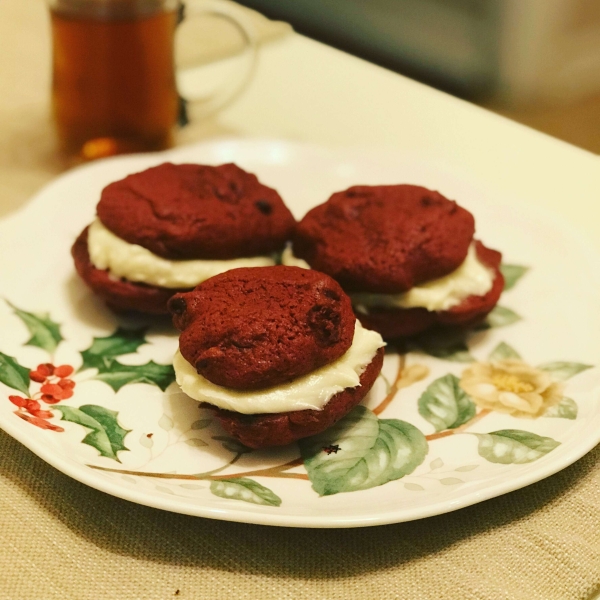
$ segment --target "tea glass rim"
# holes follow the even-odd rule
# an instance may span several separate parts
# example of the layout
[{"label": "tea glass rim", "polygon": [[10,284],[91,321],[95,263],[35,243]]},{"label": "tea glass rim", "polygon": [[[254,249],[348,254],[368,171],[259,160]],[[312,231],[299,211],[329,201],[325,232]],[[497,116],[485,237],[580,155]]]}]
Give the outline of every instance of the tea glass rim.
[{"label": "tea glass rim", "polygon": [[160,12],[167,12],[180,10],[183,5],[183,0],[45,0],[52,13],[70,16],[79,16],[93,18],[100,18],[140,16]]}]

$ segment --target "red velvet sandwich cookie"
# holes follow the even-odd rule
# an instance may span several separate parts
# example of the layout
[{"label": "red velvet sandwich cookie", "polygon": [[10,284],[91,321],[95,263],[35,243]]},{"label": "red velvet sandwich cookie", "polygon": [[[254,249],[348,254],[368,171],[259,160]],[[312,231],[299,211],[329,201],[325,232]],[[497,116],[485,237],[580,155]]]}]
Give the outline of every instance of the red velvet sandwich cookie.
[{"label": "red velvet sandwich cookie", "polygon": [[255,175],[246,172],[233,164],[217,166],[166,163],[109,184],[102,192],[97,209],[97,219],[79,236],[72,250],[77,271],[87,284],[113,308],[120,311],[131,310],[155,314],[167,314],[166,300],[179,291],[193,288],[213,275],[242,266],[264,266],[276,264],[273,254],[280,252],[293,232],[295,220],[277,192],[259,182]]},{"label": "red velvet sandwich cookie", "polygon": [[437,324],[469,326],[484,318],[495,305],[502,291],[504,282],[499,270],[501,255],[473,239],[475,228],[473,215],[437,192],[413,185],[392,185],[388,186],[356,186],[332,195],[328,201],[310,211],[297,226],[293,238],[293,245],[284,252],[283,262],[322,271],[335,278],[350,295],[357,316],[365,326],[380,332],[387,339],[401,338],[419,333]]},{"label": "red velvet sandwich cookie", "polygon": [[178,352],[174,360],[177,381],[186,395],[215,408],[217,417],[225,430],[249,447],[256,448],[285,445],[324,430],[344,416],[363,399],[372,386],[382,366],[384,342],[376,332],[366,330],[356,321],[349,298],[335,281],[323,273],[292,267],[276,266],[272,267],[234,269],[209,279],[190,292],[175,295],[168,303],[175,325],[181,332]]}]

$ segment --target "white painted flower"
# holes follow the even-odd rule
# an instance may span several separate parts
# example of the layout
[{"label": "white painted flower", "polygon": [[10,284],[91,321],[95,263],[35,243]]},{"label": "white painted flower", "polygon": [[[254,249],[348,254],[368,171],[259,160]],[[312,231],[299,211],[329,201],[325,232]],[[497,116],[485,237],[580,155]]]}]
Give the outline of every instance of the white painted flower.
[{"label": "white painted flower", "polygon": [[473,400],[480,407],[510,414],[517,417],[539,417],[550,407],[560,402],[563,396],[564,384],[554,380],[549,373],[531,366],[518,359],[505,359],[488,363],[476,363],[463,372],[460,382],[460,386]]}]

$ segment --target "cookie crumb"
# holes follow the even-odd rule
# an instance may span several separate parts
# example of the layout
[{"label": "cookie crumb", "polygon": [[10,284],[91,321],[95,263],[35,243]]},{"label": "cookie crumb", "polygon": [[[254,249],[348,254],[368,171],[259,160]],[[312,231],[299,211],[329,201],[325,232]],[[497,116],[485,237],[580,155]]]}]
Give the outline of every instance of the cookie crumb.
[{"label": "cookie crumb", "polygon": [[335,445],[331,445],[323,447],[322,450],[328,455],[333,454],[337,454],[337,452],[341,450],[340,446],[336,444]]}]

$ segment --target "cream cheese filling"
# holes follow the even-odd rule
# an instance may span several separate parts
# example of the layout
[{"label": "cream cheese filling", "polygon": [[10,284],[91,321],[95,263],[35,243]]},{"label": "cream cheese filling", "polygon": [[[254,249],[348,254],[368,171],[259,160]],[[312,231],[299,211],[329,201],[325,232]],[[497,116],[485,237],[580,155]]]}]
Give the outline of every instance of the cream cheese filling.
[{"label": "cream cheese filling", "polygon": [[373,359],[378,349],[385,345],[380,335],[373,331],[364,329],[357,320],[352,345],[344,355],[334,362],[284,384],[261,390],[241,391],[215,385],[197,373],[194,367],[177,350],[173,362],[177,382],[185,394],[198,401],[206,402],[223,409],[245,414],[277,413],[310,409],[321,410],[333,396],[342,390],[360,385],[360,376]]},{"label": "cream cheese filling", "polygon": [[293,266],[302,268],[307,269],[311,269],[310,265],[303,259],[295,256],[292,249],[291,245],[288,245],[284,250],[282,254],[281,261],[283,265],[289,266]]},{"label": "cream cheese filling", "polygon": [[271,266],[276,264],[275,259],[270,256],[251,257],[227,260],[169,260],[156,255],[140,245],[128,243],[114,234],[97,219],[90,226],[88,232],[88,250],[91,263],[100,270],[108,270],[113,277],[126,279],[130,281],[148,284],[166,288],[191,288],[213,276],[237,267],[248,267]]},{"label": "cream cheese filling", "polygon": [[[472,243],[462,264],[453,272],[443,277],[420,284],[406,292],[397,294],[361,293],[349,293],[353,304],[358,312],[368,313],[369,308],[425,308],[430,311],[444,311],[456,306],[469,296],[473,295],[480,296],[485,295],[492,287],[495,275],[494,271],[483,264],[478,258],[475,244]],[[292,249],[287,247],[282,256],[283,264],[307,268],[311,268],[305,261],[293,255]]]}]

